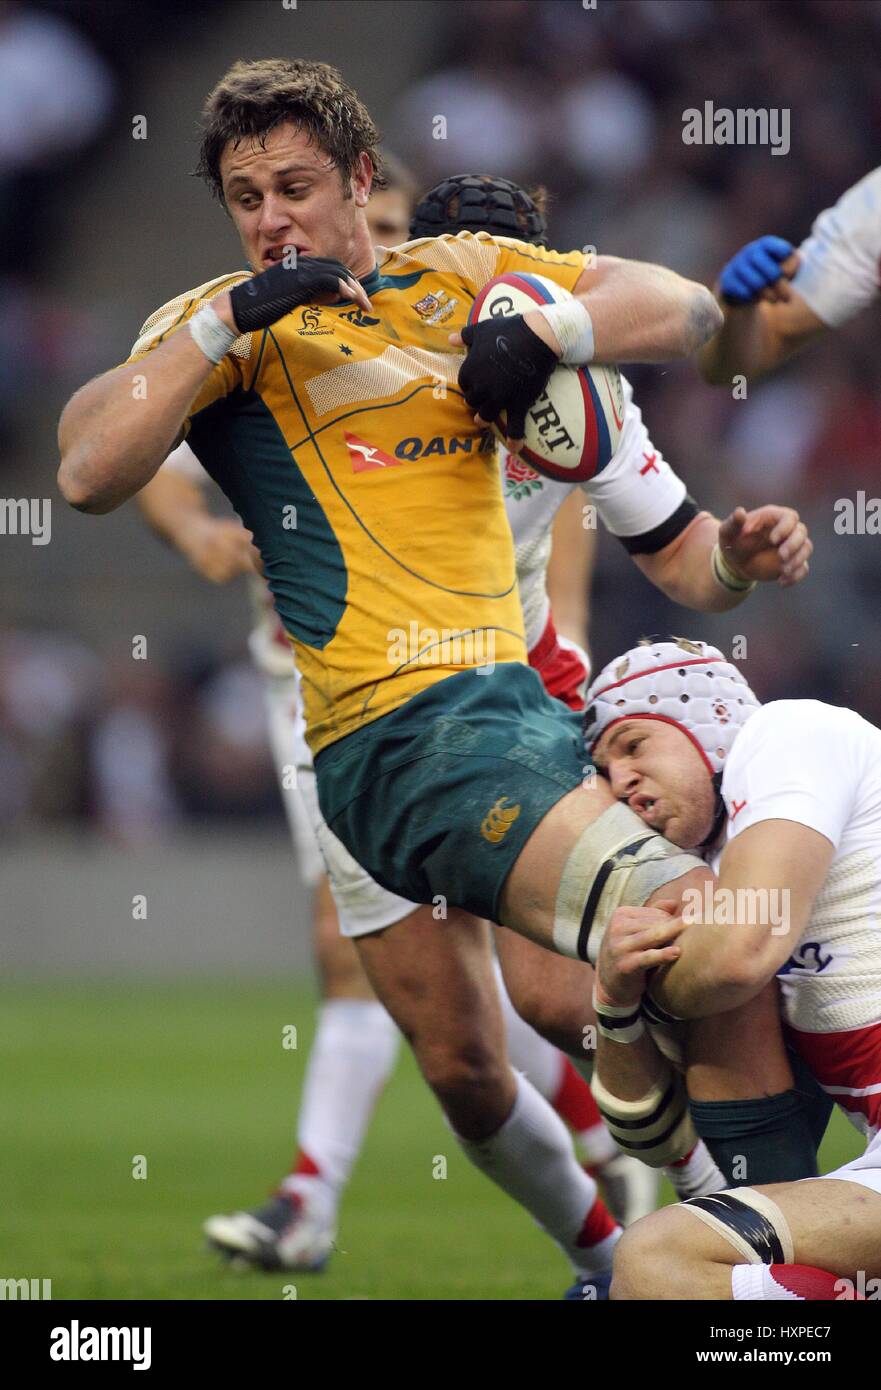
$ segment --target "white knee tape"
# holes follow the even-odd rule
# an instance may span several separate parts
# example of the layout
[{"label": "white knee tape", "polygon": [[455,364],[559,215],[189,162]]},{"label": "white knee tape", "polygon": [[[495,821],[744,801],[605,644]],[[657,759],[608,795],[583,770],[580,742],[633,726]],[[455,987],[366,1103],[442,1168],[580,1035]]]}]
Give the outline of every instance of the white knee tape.
[{"label": "white knee tape", "polygon": [[623,1150],[652,1167],[661,1167],[678,1161],[690,1152],[697,1140],[688,1108],[687,1094],[681,1077],[668,1067],[665,1074],[645,1096],[635,1101],[622,1100],[608,1091],[595,1069],[591,1083],[591,1088],[601,1113],[614,1139]]},{"label": "white knee tape", "polygon": [[752,1188],[745,1187],[725,1190],[708,1196],[690,1199],[682,1204],[682,1209],[691,1212],[734,1247],[743,1260],[750,1264],[794,1264],[794,1246],[786,1217],[778,1205],[766,1195]]},{"label": "white knee tape", "polygon": [[619,803],[606,811],[582,833],[566,861],[557,894],[553,934],[555,947],[560,953],[595,963],[603,934],[613,911],[621,905],[641,906],[659,888],[704,863],[698,856],[679,848],[653,831],[629,808]]}]

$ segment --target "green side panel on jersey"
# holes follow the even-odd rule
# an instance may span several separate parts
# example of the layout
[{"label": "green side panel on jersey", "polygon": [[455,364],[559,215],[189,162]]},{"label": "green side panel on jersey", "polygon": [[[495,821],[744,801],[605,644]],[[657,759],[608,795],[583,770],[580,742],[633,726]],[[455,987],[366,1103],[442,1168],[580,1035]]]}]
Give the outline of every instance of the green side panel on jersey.
[{"label": "green side panel on jersey", "polygon": [[[412,272],[390,276],[381,274],[376,265],[369,275],[361,278],[359,282],[369,296],[386,289],[392,289],[403,291],[415,286],[424,275],[431,272],[428,267]],[[356,302],[346,298],[340,298],[333,307],[339,307]]]},{"label": "green side panel on jersey", "polygon": [[332,640],[346,607],[348,576],[342,549],[326,515],[299,468],[274,416],[260,396],[239,390],[203,409],[193,417],[187,441],[210,476],[217,482],[254,538],[263,560],[265,575],[286,631],[313,648],[322,649]]}]

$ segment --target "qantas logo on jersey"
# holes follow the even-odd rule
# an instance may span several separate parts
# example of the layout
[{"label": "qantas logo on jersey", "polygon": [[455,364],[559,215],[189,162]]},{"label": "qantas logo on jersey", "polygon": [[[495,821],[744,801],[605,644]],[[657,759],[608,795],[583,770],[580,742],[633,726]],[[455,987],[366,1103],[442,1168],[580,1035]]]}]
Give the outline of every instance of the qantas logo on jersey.
[{"label": "qantas logo on jersey", "polygon": [[436,436],[426,441],[419,437],[413,436],[403,439],[396,445],[393,457],[353,433],[346,431],[344,436],[349,450],[355,472],[400,465],[402,462],[432,457],[451,457],[460,454],[491,454],[497,449],[497,442],[492,432],[488,430],[479,436],[447,438]]},{"label": "qantas logo on jersey", "polygon": [[391,467],[397,467],[401,465],[401,460],[390,456],[347,430],[344,435],[352,463],[353,472],[362,472]]},{"label": "qantas logo on jersey", "polygon": [[497,445],[497,440],[491,430],[487,430],[478,436],[445,438],[441,436],[436,436],[426,441],[419,437],[406,437],[395,446],[395,454],[397,458],[411,460],[433,456],[453,456],[461,452],[483,454],[495,452]]}]

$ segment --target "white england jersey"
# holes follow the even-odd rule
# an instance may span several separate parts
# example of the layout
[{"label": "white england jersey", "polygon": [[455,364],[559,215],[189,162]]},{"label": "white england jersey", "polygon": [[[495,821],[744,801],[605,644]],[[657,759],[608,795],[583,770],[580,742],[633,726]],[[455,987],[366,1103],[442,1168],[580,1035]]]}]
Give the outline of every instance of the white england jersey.
[{"label": "white england jersey", "polygon": [[760,823],[781,818],[811,827],[834,845],[834,856],[823,886],[816,899],[809,924],[780,973],[784,1015],[790,1026],[807,1033],[822,1034],[860,1029],[881,1021],[881,731],[851,710],[808,699],[771,701],[751,716],[735,739],[723,773],[722,794],[728,814],[727,840]]},{"label": "white england jersey", "polygon": [[881,170],[879,166],[844,193],[835,206],[822,212],[814,222],[811,234],[800,247],[802,262],[792,284],[815,314],[830,327],[839,327],[881,296]]},{"label": "white england jersey", "polygon": [[[585,526],[594,524],[590,506],[609,531],[633,548],[637,539],[663,526],[685,501],[686,487],[650,440],[630,384],[622,377],[624,396],[624,424],[617,449],[605,469],[588,483],[567,485],[544,478],[516,457],[501,450],[501,467],[505,502],[515,546],[516,565],[528,650],[532,651],[545,629],[550,611],[546,582],[552,542],[551,529],[555,515],[570,493],[581,487],[585,496]],[[250,584],[253,624],[249,642],[253,659],[260,668],[272,675],[292,674],[293,657],[264,582],[255,576]],[[161,466],[181,473],[205,486],[210,479],[189,446],[183,442]]]}]

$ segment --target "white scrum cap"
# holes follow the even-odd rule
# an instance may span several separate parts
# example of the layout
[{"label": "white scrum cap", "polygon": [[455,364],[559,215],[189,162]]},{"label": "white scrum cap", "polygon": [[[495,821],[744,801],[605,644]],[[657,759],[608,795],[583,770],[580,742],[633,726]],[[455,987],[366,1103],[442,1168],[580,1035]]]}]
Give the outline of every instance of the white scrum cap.
[{"label": "white scrum cap", "polygon": [[658,719],[678,726],[698,749],[711,775],[720,774],[739,730],[760,705],[741,673],[716,649],[702,642],[674,639],[670,641],[641,644],[613,660],[599,673],[588,691],[584,727],[588,752],[611,726],[626,719]]}]

